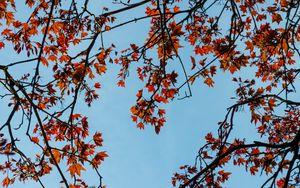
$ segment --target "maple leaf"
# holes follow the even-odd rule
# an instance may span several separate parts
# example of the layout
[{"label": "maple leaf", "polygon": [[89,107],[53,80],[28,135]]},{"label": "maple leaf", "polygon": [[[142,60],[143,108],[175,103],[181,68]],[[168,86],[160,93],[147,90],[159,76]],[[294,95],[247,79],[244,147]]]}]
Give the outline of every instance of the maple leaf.
[{"label": "maple leaf", "polygon": [[31,8],[35,3],[35,0],[26,0],[26,4]]},{"label": "maple leaf", "polygon": [[8,187],[10,183],[10,178],[8,178],[8,175],[7,177],[3,179],[2,184],[3,187]]},{"label": "maple leaf", "polygon": [[155,92],[155,87],[153,85],[149,84],[146,86],[148,88],[148,92]]},{"label": "maple leaf", "polygon": [[284,179],[281,179],[277,181],[276,184],[278,187],[279,188],[280,188],[284,187],[285,181]]},{"label": "maple leaf", "polygon": [[60,163],[61,157],[61,152],[58,150],[54,149],[52,150],[51,150],[53,154],[54,158],[57,163]]},{"label": "maple leaf", "polygon": [[0,49],[4,48],[5,46],[6,45],[2,42],[0,42]]},{"label": "maple leaf", "polygon": [[285,53],[288,54],[288,50],[289,48],[288,43],[286,39],[283,39],[282,42],[282,47]]},{"label": "maple leaf", "polygon": [[204,82],[206,84],[210,87],[213,87],[214,81],[213,82],[212,78],[208,77],[210,78],[206,78]]},{"label": "maple leaf", "polygon": [[41,109],[45,109],[46,107],[46,106],[43,102],[39,102],[38,107]]},{"label": "maple leaf", "polygon": [[104,145],[102,144],[103,142],[102,135],[103,134],[99,133],[96,132],[93,137],[93,139],[96,145],[100,146]]},{"label": "maple leaf", "polygon": [[97,153],[95,157],[96,160],[100,161],[104,161],[105,158],[108,157],[108,154],[104,151]]},{"label": "maple leaf", "polygon": [[249,51],[252,52],[254,48],[254,46],[252,42],[250,41],[245,41],[246,47],[245,49],[247,50],[251,50]]},{"label": "maple leaf", "polygon": [[100,53],[97,55],[97,59],[98,61],[103,63],[105,58],[105,51],[103,48]]},{"label": "maple leaf", "polygon": [[64,62],[68,62],[70,59],[70,57],[66,55],[62,55],[59,59],[59,60],[62,64]]},{"label": "maple leaf", "polygon": [[280,14],[274,13],[272,15],[272,22],[277,22],[279,24],[282,20],[282,18]]},{"label": "maple leaf", "polygon": [[169,27],[172,31],[172,35],[179,36],[183,35],[184,33],[181,28],[182,28],[182,25],[176,24],[176,22],[174,21],[169,23]]},{"label": "maple leaf", "polygon": [[290,2],[287,0],[280,0],[280,5],[283,7],[288,7]]},{"label": "maple leaf", "polygon": [[14,14],[11,12],[5,12],[6,23],[8,26],[12,23],[14,22]]},{"label": "maple leaf", "polygon": [[137,122],[137,116],[131,115],[132,120],[133,122]]},{"label": "maple leaf", "polygon": [[97,82],[97,83],[94,84],[94,87],[98,89],[102,88],[101,87],[101,84]]},{"label": "maple leaf", "polygon": [[108,156],[105,151],[103,151],[98,153],[97,153],[92,161],[93,165],[95,168],[99,166],[100,165],[102,161],[104,161],[105,158],[108,157]]},{"label": "maple leaf", "polygon": [[43,65],[48,66],[49,64],[46,58],[45,57],[41,57],[40,60]]},{"label": "maple leaf", "polygon": [[85,168],[84,169],[82,165],[78,163],[73,163],[75,164],[70,165],[67,171],[69,171],[71,176],[73,176],[71,177],[75,176],[75,174],[79,175],[80,177],[82,169],[83,171],[87,170]]},{"label": "maple leaf", "polygon": [[190,56],[192,64],[192,69],[191,67],[192,71],[196,66],[196,62],[194,57]]},{"label": "maple leaf", "polygon": [[138,128],[140,129],[144,129],[144,124],[141,122],[140,121],[137,125]]},{"label": "maple leaf", "polygon": [[229,68],[230,73],[233,74],[235,72],[236,72],[237,69],[235,65],[230,65]]},{"label": "maple leaf", "polygon": [[117,84],[119,87],[125,87],[125,82],[123,80],[119,80]]},{"label": "maple leaf", "polygon": [[106,72],[107,69],[105,65],[100,65],[99,63],[95,63],[94,66],[98,74],[101,75],[101,74]]},{"label": "maple leaf", "polygon": [[32,136],[31,141],[37,144],[39,143],[39,139],[37,137],[33,137]]},{"label": "maple leaf", "polygon": [[57,56],[53,55],[51,55],[47,58],[49,59],[47,60],[54,61],[52,62],[57,61]]},{"label": "maple leaf", "polygon": [[253,175],[257,174],[255,173],[258,172],[258,168],[256,166],[252,166],[251,168],[250,166],[250,173]]}]

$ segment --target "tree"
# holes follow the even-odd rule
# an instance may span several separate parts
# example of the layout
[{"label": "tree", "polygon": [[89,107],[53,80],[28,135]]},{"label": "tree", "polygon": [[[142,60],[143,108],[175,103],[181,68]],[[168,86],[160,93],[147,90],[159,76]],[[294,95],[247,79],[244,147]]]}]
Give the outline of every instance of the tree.
[{"label": "tree", "polygon": [[[114,64],[121,67],[118,76],[117,86],[124,87],[130,72],[134,72],[132,67],[136,67],[137,76],[144,85],[136,94],[136,104],[130,109],[132,121],[141,129],[150,124],[157,134],[166,123],[163,105],[175,99],[184,99],[192,96],[192,86],[199,82],[213,88],[216,74],[221,71],[230,72],[237,87],[235,99],[236,103],[229,107],[224,119],[220,123],[216,134],[210,133],[205,137],[207,144],[200,148],[195,165],[185,165],[179,168],[184,172],[174,174],[172,180],[173,186],[186,187],[221,187],[228,179],[232,172],[226,172],[223,167],[230,164],[241,166],[254,175],[260,172],[269,175],[262,187],[299,187],[300,154],[299,149],[300,134],[299,113],[299,103],[295,94],[299,71],[296,63],[300,54],[298,46],[300,38],[299,13],[300,2],[293,0],[256,1],[252,0],[191,0],[187,1],[175,0],[112,1],[116,6],[104,8],[99,15],[91,8],[92,1],[32,0],[21,1],[7,0],[0,0],[1,37],[0,48],[22,59],[14,62],[2,62],[0,66],[1,72],[1,98],[8,106],[9,113],[4,124],[0,127],[1,135],[1,154],[6,155],[7,159],[0,167],[1,172],[10,173],[2,181],[2,186],[6,187],[17,181],[37,180],[43,188],[43,183],[40,178],[50,173],[55,167],[65,187],[87,187],[88,182],[80,179],[81,173],[90,165],[99,177],[99,187],[104,187],[98,169],[102,162],[109,155],[101,148],[103,141],[101,133],[97,132],[90,135],[88,117],[75,111],[79,100],[83,100],[90,106],[94,100],[98,98],[97,90],[101,88],[100,83],[94,81],[94,77],[99,77],[107,72],[107,64]],[[118,49],[118,43],[108,45],[103,42],[106,34],[120,27],[124,32],[132,23],[148,23],[149,29],[148,38],[140,40],[141,44],[131,44],[125,49]],[[250,112],[251,120],[248,124],[255,124],[260,139],[254,141],[231,134],[237,112],[244,108]],[[119,14],[142,8],[145,14],[125,20]],[[35,146],[36,155],[28,155],[18,142],[26,142]],[[189,59],[182,58],[182,52],[192,49]],[[65,106],[62,110],[56,106],[61,102]],[[25,130],[21,136],[15,132],[20,129]],[[241,70],[249,72],[238,76]],[[30,12],[25,18],[24,12]]]}]

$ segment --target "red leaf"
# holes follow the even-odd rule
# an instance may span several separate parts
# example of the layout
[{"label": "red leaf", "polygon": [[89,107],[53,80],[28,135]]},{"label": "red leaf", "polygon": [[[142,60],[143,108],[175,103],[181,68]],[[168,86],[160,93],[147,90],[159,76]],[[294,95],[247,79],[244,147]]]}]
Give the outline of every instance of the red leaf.
[{"label": "red leaf", "polygon": [[93,139],[96,145],[100,146],[104,145],[101,143],[103,143],[102,134],[100,133],[95,133],[93,137]]},{"label": "red leaf", "polygon": [[37,144],[39,143],[39,139],[37,137],[33,137],[32,136],[31,141]]},{"label": "red leaf", "polygon": [[144,124],[141,122],[137,124],[137,127],[141,129],[144,129]]},{"label": "red leaf", "polygon": [[101,84],[97,82],[98,83],[95,83],[94,87],[98,89],[102,88],[101,87]]}]

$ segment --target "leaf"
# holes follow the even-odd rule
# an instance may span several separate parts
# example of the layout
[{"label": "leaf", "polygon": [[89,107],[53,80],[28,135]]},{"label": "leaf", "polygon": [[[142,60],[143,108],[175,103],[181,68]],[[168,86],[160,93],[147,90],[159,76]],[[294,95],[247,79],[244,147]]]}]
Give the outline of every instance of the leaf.
[{"label": "leaf", "polygon": [[246,44],[246,48],[244,49],[249,50],[251,51],[249,52],[252,52],[254,48],[254,46],[252,42],[248,41],[246,41],[245,44]]},{"label": "leaf", "polygon": [[3,178],[2,185],[4,187],[8,187],[8,186],[10,183],[10,178],[9,180],[8,175],[4,180]]},{"label": "leaf", "polygon": [[5,12],[5,15],[6,23],[8,26],[12,23],[14,22],[14,14],[11,12]]},{"label": "leaf", "polygon": [[287,0],[280,0],[280,5],[283,7],[288,7],[289,5],[289,1]]},{"label": "leaf", "polygon": [[155,92],[155,87],[153,85],[149,84],[146,86],[148,90],[148,92]]},{"label": "leaf", "polygon": [[40,110],[41,109],[45,109],[46,107],[46,106],[43,102],[39,102],[38,106]]},{"label": "leaf", "polygon": [[289,48],[288,43],[286,39],[283,39],[282,42],[282,47],[286,55],[287,53],[288,55],[288,50]]},{"label": "leaf", "polygon": [[98,81],[97,83],[95,83],[94,87],[98,89],[102,88],[101,87],[101,85]]},{"label": "leaf", "polygon": [[57,163],[60,163],[61,157],[61,152],[58,150],[54,149],[52,150],[51,150],[53,154],[54,158]]},{"label": "leaf", "polygon": [[251,168],[250,166],[250,173],[253,175],[257,174],[255,173],[258,172],[258,168],[256,166],[252,166]]},{"label": "leaf", "polygon": [[2,42],[0,42],[0,49],[4,48],[5,46],[6,45]]},{"label": "leaf", "polygon": [[48,60],[53,61],[51,62],[57,61],[57,56],[53,55],[50,55],[48,58]]},{"label": "leaf", "polygon": [[98,153],[97,153],[93,160],[92,161],[94,167],[96,168],[100,165],[102,161],[104,161],[105,158],[108,157],[108,156],[105,151],[103,151]]},{"label": "leaf", "polygon": [[276,13],[272,13],[272,22],[277,22],[279,24],[282,20],[282,19],[281,15]]},{"label": "leaf", "polygon": [[75,164],[70,165],[67,171],[70,171],[70,174],[72,177],[75,176],[76,173],[78,175],[81,176],[81,172],[82,170],[84,171],[87,169],[83,168],[83,167],[82,165],[78,163],[73,163]]},{"label": "leaf", "polygon": [[117,84],[119,87],[125,87],[125,82],[123,80],[119,80]]},{"label": "leaf", "polygon": [[212,78],[208,77],[210,78],[205,78],[207,79],[203,82],[206,84],[210,87],[213,87],[214,81],[213,82]]},{"label": "leaf", "polygon": [[144,124],[141,122],[140,122],[137,124],[137,128],[142,129],[144,129]]},{"label": "leaf", "polygon": [[26,4],[31,8],[35,3],[35,0],[26,0]]},{"label": "leaf", "polygon": [[235,65],[230,65],[229,70],[232,75],[234,72],[236,72],[237,69]]},{"label": "leaf", "polygon": [[131,115],[132,120],[133,122],[137,122],[137,116]]},{"label": "leaf", "polygon": [[49,64],[46,58],[45,57],[41,57],[40,60],[43,65],[48,67]]},{"label": "leaf", "polygon": [[97,153],[95,157],[96,160],[100,161],[104,161],[105,158],[108,157],[108,153],[107,155],[105,151],[103,151],[98,153]]},{"label": "leaf", "polygon": [[194,57],[190,56],[192,64],[192,66],[191,70],[193,70],[196,66],[196,62]]},{"label": "leaf", "polygon": [[93,139],[96,145],[98,146],[102,146],[103,144],[102,145],[103,142],[102,135],[103,134],[99,133],[96,132],[93,137]]},{"label": "leaf", "polygon": [[100,65],[99,63],[95,63],[94,66],[96,70],[96,72],[100,75],[103,73],[105,73],[107,69],[105,65]]},{"label": "leaf", "polygon": [[277,181],[276,184],[278,187],[279,188],[280,188],[284,187],[285,181],[284,179],[281,179]]},{"label": "leaf", "polygon": [[97,56],[97,60],[100,62],[104,62],[105,56],[105,51],[103,48],[101,51]]},{"label": "leaf", "polygon": [[253,148],[251,154],[254,155],[259,155],[260,154],[260,150],[257,148]]},{"label": "leaf", "polygon": [[39,143],[39,141],[38,137],[33,137],[32,136],[31,141],[37,144]]}]

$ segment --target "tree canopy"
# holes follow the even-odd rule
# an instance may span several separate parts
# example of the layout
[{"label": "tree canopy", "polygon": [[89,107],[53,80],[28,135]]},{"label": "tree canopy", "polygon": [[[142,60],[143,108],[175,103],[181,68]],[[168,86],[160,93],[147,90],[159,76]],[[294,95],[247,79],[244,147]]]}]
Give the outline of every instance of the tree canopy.
[{"label": "tree canopy", "polygon": [[[46,176],[54,170],[58,171],[60,176],[58,180],[65,187],[87,187],[90,183],[81,178],[83,172],[92,169],[99,177],[99,187],[104,187],[99,169],[109,152],[104,151],[101,127],[97,127],[98,132],[91,132],[89,127],[94,126],[88,115],[78,113],[78,102],[83,101],[90,107],[98,97],[101,83],[95,80],[108,72],[107,65],[119,67],[119,73],[115,76],[117,86],[126,88],[128,76],[136,75],[143,87],[136,92],[136,102],[130,109],[132,122],[140,129],[153,128],[157,135],[166,124],[166,105],[176,99],[187,100],[196,91],[199,84],[204,84],[213,90],[217,74],[224,72],[232,73],[232,84],[236,86],[234,103],[228,107],[224,119],[219,122],[217,131],[205,135],[206,144],[198,150],[195,164],[181,166],[178,172],[174,172],[172,179],[172,186],[183,188],[222,187],[233,172],[226,171],[224,167],[230,165],[238,166],[253,175],[266,173],[266,180],[261,187],[300,187],[300,154],[299,150],[300,132],[300,100],[295,93],[299,83],[298,75],[300,70],[297,64],[300,54],[299,48],[300,34],[300,1],[292,0],[275,0],[271,1],[259,0],[136,0],[111,0],[112,6],[101,6],[104,2],[92,0],[19,0],[0,0],[0,50],[5,51],[18,60],[12,62],[2,61],[0,65],[1,101],[9,112],[0,128],[1,134],[0,148],[1,160],[0,171],[6,174],[2,181],[3,188],[13,185],[15,181],[35,181],[44,187],[41,177]],[[148,35],[144,38],[137,38],[138,43],[133,42],[124,49],[118,47],[120,41],[105,41],[106,35],[118,29],[124,32],[134,25],[148,28]],[[257,135],[245,137],[231,133],[236,124],[236,117],[241,109],[250,113],[250,121],[242,123],[248,126],[255,126]],[[34,153],[28,153],[20,143],[32,145]],[[92,6],[99,3],[100,10]],[[59,104],[63,104],[64,108],[58,108]],[[187,59],[182,53],[189,54]]]}]

